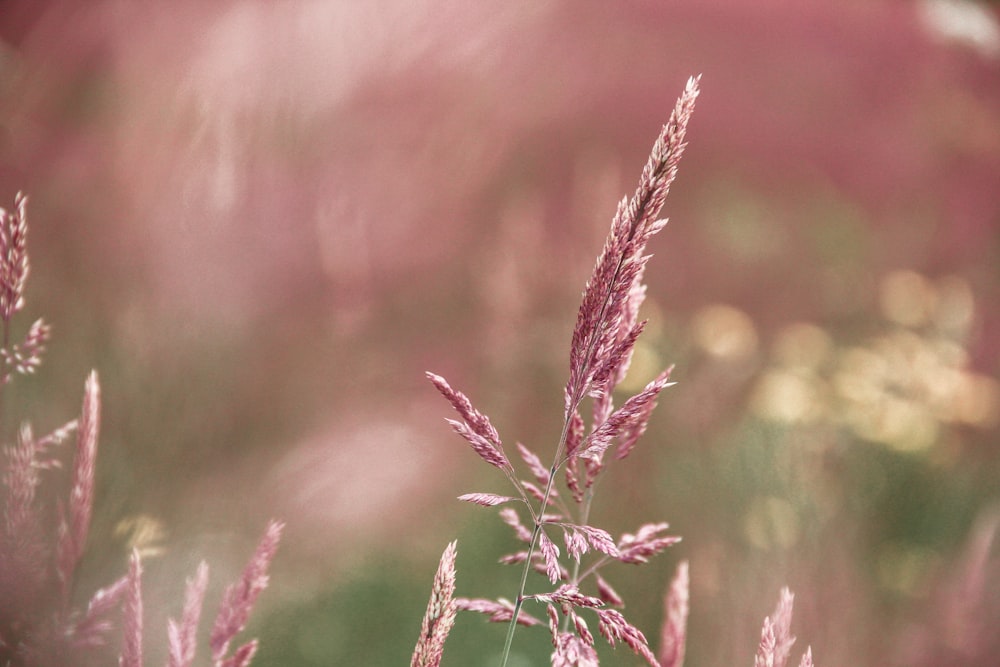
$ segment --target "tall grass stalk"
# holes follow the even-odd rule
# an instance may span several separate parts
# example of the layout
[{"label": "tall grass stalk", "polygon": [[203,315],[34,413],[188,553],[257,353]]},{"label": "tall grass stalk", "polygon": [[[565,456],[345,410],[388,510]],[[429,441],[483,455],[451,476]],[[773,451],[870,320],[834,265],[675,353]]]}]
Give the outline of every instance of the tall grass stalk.
[{"label": "tall grass stalk", "polygon": [[[530,531],[511,507],[500,513],[527,548],[503,559],[523,566],[515,601],[459,598],[458,608],[482,612],[508,625],[500,660],[501,667],[508,665],[517,626],[542,624],[523,609],[527,600],[544,604],[554,645],[553,664],[596,664],[595,640],[580,612],[590,610],[597,614],[599,631],[613,646],[619,639],[654,666],[658,664],[643,634],[617,611],[604,608],[622,601],[598,570],[612,560],[638,564],[680,540],[664,534],[666,523],[644,524],[633,534],[625,534],[615,541],[608,532],[588,524],[595,482],[605,467],[605,455],[614,445],[614,459],[626,458],[645,429],[661,391],[670,385],[668,368],[637,394],[616,407],[612,394],[625,377],[636,341],[646,324],[637,317],[646,290],[642,278],[649,257],[645,252],[648,241],[667,224],[657,216],[676,174],[685,145],[686,130],[699,92],[699,78],[691,78],[653,147],[634,194],[620,202],[607,239],[584,290],[570,346],[569,377],[564,390],[564,411],[560,435],[547,468],[530,448],[518,442],[516,449],[534,479],[522,479],[513,467],[489,418],[475,409],[467,397],[438,375],[427,375],[462,418],[448,421],[484,461],[500,469],[511,483],[517,495],[467,494],[460,499],[486,506],[519,502],[530,516]],[[533,569],[545,575],[556,589],[548,593],[527,595],[529,574]],[[546,531],[561,531],[571,568],[560,561],[561,551]],[[582,405],[588,396],[592,401],[589,430],[585,429]],[[593,580],[598,597],[584,595],[579,588]],[[563,473],[568,499],[556,489],[555,479]],[[584,569],[582,557],[592,550],[598,554]]]},{"label": "tall grass stalk", "polygon": [[[608,451],[616,461],[628,456],[645,430],[660,393],[671,384],[669,367],[637,393],[616,407],[612,393],[626,377],[635,344],[646,323],[637,318],[646,290],[642,280],[650,256],[644,253],[649,239],[667,224],[657,217],[676,174],[685,146],[686,131],[699,93],[699,78],[690,78],[652,149],[634,194],[620,201],[609,234],[585,288],[572,335],[561,432],[547,468],[531,448],[517,442],[517,453],[530,473],[530,479],[518,475],[491,420],[442,377],[429,372],[427,376],[461,418],[447,421],[484,461],[501,470],[514,489],[514,496],[472,492],[458,498],[485,507],[522,504],[530,519],[530,530],[511,506],[499,513],[527,548],[500,559],[505,563],[523,565],[515,601],[459,598],[453,600],[455,544],[448,546],[439,568],[450,569],[449,606],[487,614],[491,620],[508,624],[499,665],[508,666],[517,625],[534,626],[544,622],[524,610],[526,601],[543,604],[554,649],[551,658],[552,667],[597,667],[596,643],[583,613],[596,615],[599,633],[613,646],[621,641],[653,667],[681,667],[684,658],[688,607],[688,563],[683,560],[665,596],[660,655],[654,655],[644,634],[613,607],[623,607],[623,600],[599,571],[611,561],[640,564],[681,540],[666,533],[667,523],[647,523],[615,540],[606,530],[589,525],[596,480],[605,469]],[[792,596],[784,590],[775,613],[765,621],[756,660],[757,667],[784,667],[794,638],[790,634]],[[437,635],[430,654],[422,633],[411,664],[427,667],[439,666],[444,637]],[[544,593],[526,593],[531,570],[544,575],[555,589]],[[562,533],[566,559],[547,531]],[[582,414],[584,400],[591,399],[589,428]],[[428,616],[442,594],[436,582]],[[562,473],[567,495],[556,489],[555,479]],[[811,649],[803,656],[801,667],[811,667]],[[584,584],[595,589],[596,596],[581,592]]]}]

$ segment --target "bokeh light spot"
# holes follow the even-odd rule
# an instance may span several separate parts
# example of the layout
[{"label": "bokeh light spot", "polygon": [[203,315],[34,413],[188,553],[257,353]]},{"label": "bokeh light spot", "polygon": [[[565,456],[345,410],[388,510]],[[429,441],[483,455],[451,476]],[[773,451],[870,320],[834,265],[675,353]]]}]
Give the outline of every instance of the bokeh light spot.
[{"label": "bokeh light spot", "polygon": [[776,362],[787,367],[818,368],[828,360],[833,347],[832,339],[825,330],[814,324],[800,322],[787,325],[779,332],[773,347],[773,356]]},{"label": "bokeh light spot", "polygon": [[958,276],[947,276],[939,281],[937,287],[937,298],[933,315],[934,324],[942,331],[957,338],[963,338],[971,327],[974,311],[974,300],[972,290],[968,282]]},{"label": "bokeh light spot", "polygon": [[882,399],[867,405],[854,405],[848,416],[857,434],[865,439],[884,444],[899,451],[922,451],[933,445],[937,438],[939,430],[937,421],[930,412],[912,401],[886,395]]},{"label": "bokeh light spot", "polygon": [[625,392],[633,393],[641,391],[645,386],[649,382],[665,369],[663,361],[656,347],[641,339],[635,345],[630,365],[625,378],[618,388]]},{"label": "bokeh light spot", "polygon": [[866,348],[856,347],[845,350],[840,359],[840,367],[834,377],[834,385],[841,396],[853,402],[866,403],[877,399],[881,394],[888,370],[885,360],[875,352]]},{"label": "bokeh light spot", "polygon": [[712,356],[734,360],[744,359],[755,354],[758,344],[758,336],[753,322],[749,316],[742,311],[728,305],[716,304],[701,309],[695,314],[692,324],[693,337],[698,346]]},{"label": "bokeh light spot", "polygon": [[1000,56],[1000,24],[987,6],[963,0],[923,0],[919,5],[919,15],[928,31],[939,39],[963,44],[973,48],[985,57],[995,59]]},{"label": "bokeh light spot", "polygon": [[901,270],[890,273],[883,280],[880,286],[879,303],[883,316],[889,321],[906,326],[921,326],[927,322],[933,308],[936,296],[933,287],[924,276],[912,271]]},{"label": "bokeh light spot", "polygon": [[955,420],[981,428],[993,428],[1000,425],[1000,384],[994,378],[977,374],[965,374],[957,389],[954,402],[955,414]]},{"label": "bokeh light spot", "polygon": [[167,537],[167,532],[162,521],[146,514],[136,514],[124,518],[116,524],[113,533],[117,538],[124,538],[128,549],[137,549],[141,557],[146,558],[161,556],[165,551],[163,544]]},{"label": "bokeh light spot", "polygon": [[788,423],[800,423],[813,422],[823,417],[825,410],[822,385],[817,378],[809,374],[785,370],[772,370],[762,376],[756,388],[752,401],[753,408],[759,416],[774,421]]}]

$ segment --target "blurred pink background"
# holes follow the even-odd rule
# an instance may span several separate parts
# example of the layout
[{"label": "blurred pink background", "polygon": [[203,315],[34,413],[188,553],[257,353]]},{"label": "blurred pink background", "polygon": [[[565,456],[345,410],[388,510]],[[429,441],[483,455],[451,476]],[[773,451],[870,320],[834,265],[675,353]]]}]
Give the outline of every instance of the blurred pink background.
[{"label": "blurred pink background", "polygon": [[[262,617],[359,576],[374,553],[392,553],[423,587],[444,544],[460,534],[459,593],[475,596],[478,572],[500,567],[461,559],[463,544],[500,522],[453,499],[461,493],[504,489],[442,422],[450,410],[423,378],[425,369],[444,374],[489,414],[509,441],[523,440],[544,453],[558,435],[569,338],[580,293],[619,199],[633,190],[650,146],[689,75],[702,73],[702,93],[649,271],[651,321],[635,363],[636,387],[673,362],[675,380],[638,452],[610,480],[601,518],[614,533],[667,519],[685,539],[663,562],[619,574],[639,597],[633,611],[656,636],[661,591],[678,558],[692,560],[691,664],[749,663],[762,620],[786,582],[799,594],[796,632],[821,664],[994,664],[998,639],[944,626],[946,598],[978,521],[987,526],[1000,475],[1000,309],[1000,24],[995,4],[937,0],[622,2],[547,0],[496,5],[446,1],[81,3],[33,1],[0,6],[0,195],[8,208],[17,190],[29,193],[32,261],[27,310],[55,326],[47,362],[13,411],[51,425],[73,410],[87,369],[99,369],[106,399],[92,559],[95,580],[118,568],[129,539],[159,553],[165,595],[179,599],[179,582],[202,555],[234,570],[270,516],[289,523]],[[336,648],[275,636],[284,664],[338,664]],[[992,583],[980,587],[979,618],[1000,618],[997,557],[991,555]],[[406,645],[419,626],[420,601],[399,633]]]}]

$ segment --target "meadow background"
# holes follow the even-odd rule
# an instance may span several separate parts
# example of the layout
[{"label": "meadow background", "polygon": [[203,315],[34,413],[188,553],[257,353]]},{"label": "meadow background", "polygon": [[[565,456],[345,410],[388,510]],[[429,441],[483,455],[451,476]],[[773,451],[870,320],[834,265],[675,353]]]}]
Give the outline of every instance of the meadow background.
[{"label": "meadow background", "polygon": [[[3,440],[13,438],[17,416],[52,429],[78,409],[80,380],[94,367],[101,373],[104,409],[94,518],[80,598],[123,573],[130,544],[146,553],[148,653],[152,665],[163,655],[166,616],[180,609],[183,581],[202,557],[212,562],[214,590],[235,577],[269,517],[287,521],[285,537],[251,629],[262,641],[255,665],[400,665],[409,659],[439,554],[458,537],[458,595],[513,596],[519,571],[494,564],[513,542],[493,513],[453,500],[470,491],[504,492],[504,484],[443,423],[450,410],[424,378],[425,369],[444,374],[490,416],[504,437],[549,454],[559,432],[569,341],[580,294],[620,197],[633,191],[649,148],[689,75],[704,76],[690,142],[665,209],[672,223],[652,242],[646,331],[629,380],[636,389],[672,362],[675,378],[637,451],[602,482],[594,522],[617,533],[663,519],[685,540],[649,566],[607,572],[629,604],[629,619],[655,637],[664,589],[678,559],[692,562],[688,665],[750,664],[764,617],[786,583],[797,595],[793,629],[821,665],[995,665],[1000,646],[1000,562],[989,538],[1000,518],[1000,25],[996,3],[884,0],[535,1],[498,4],[440,0],[125,3],[10,0],[0,6],[0,199],[8,209],[18,189],[30,194],[32,268],[23,325],[42,315],[55,329],[44,366],[5,396]],[[445,665],[494,665],[506,628],[462,615],[445,650]],[[547,665],[547,633],[525,631],[516,640],[518,665]],[[638,664],[621,650],[607,664]]]}]

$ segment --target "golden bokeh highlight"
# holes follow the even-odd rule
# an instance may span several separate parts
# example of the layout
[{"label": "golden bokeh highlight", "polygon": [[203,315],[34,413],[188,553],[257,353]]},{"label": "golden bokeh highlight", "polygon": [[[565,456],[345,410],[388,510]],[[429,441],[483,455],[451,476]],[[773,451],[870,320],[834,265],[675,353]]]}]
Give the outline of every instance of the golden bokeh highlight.
[{"label": "golden bokeh highlight", "polygon": [[830,359],[834,346],[831,336],[822,328],[812,323],[798,322],[784,327],[777,335],[772,351],[772,356],[777,363],[786,367],[795,367],[809,369],[816,369],[825,364]]},{"label": "golden bokeh highlight", "polygon": [[924,451],[936,445],[946,425],[957,424],[980,429],[995,428],[1000,422],[1000,381],[971,370],[969,355],[963,345],[974,320],[975,311],[971,289],[965,280],[951,275],[935,282],[913,271],[894,271],[880,281],[880,309],[884,317],[883,332],[853,345],[838,347],[828,333],[816,324],[791,323],[776,334],[767,367],[761,374],[751,395],[751,407],[762,419],[787,424],[826,424],[847,429],[859,438],[903,451]]},{"label": "golden bokeh highlight", "polygon": [[913,271],[902,270],[890,273],[881,282],[879,290],[879,304],[882,315],[889,321],[905,326],[915,327],[924,325],[928,322],[933,311],[936,294],[929,281],[923,276]]},{"label": "golden bokeh highlight", "polygon": [[1000,382],[991,377],[977,374],[967,374],[962,377],[959,385],[956,390],[953,419],[954,421],[985,429],[1000,426]]},{"label": "golden bokeh highlight", "polygon": [[766,370],[758,382],[751,399],[751,407],[758,414],[772,421],[794,424],[811,423],[823,419],[827,413],[827,389],[821,379],[813,373],[779,368]]},{"label": "golden bokeh highlight", "polygon": [[144,514],[136,514],[122,519],[115,526],[113,533],[115,537],[124,540],[129,550],[136,549],[143,558],[161,557],[165,552],[163,545],[167,538],[167,532],[163,523],[154,517]]},{"label": "golden bokeh highlight", "polygon": [[691,325],[694,342],[704,351],[712,356],[729,360],[741,360],[754,356],[758,347],[758,335],[752,319],[744,312],[734,307],[722,304],[715,304],[703,308],[696,312]]},{"label": "golden bokeh highlight", "polygon": [[964,279],[954,276],[947,276],[938,282],[933,320],[936,327],[943,331],[962,339],[971,327],[974,313],[974,300],[972,288]]},{"label": "golden bokeh highlight", "polygon": [[636,393],[640,391],[651,381],[665,369],[664,361],[655,346],[641,337],[634,346],[630,365],[625,378],[618,386],[621,391],[631,393]]}]

